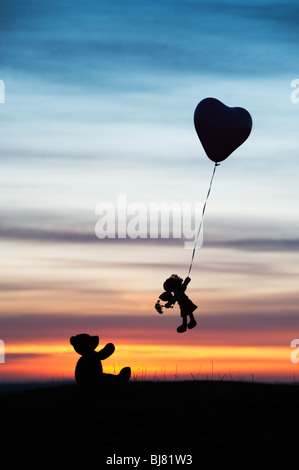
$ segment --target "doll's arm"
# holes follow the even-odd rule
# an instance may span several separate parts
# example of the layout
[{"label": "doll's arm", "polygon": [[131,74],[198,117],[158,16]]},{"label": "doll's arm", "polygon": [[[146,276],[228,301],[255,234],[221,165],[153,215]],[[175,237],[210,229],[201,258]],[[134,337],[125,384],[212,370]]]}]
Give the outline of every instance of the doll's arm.
[{"label": "doll's arm", "polygon": [[183,283],[182,286],[184,290],[188,287],[187,286],[191,280],[189,277],[186,277],[186,278]]},{"label": "doll's arm", "polygon": [[173,298],[167,302],[164,306],[166,308],[171,308],[176,301],[175,297],[173,295]]},{"label": "doll's arm", "polygon": [[98,351],[98,358],[101,360],[103,360],[107,358],[113,354],[115,350],[115,346],[111,343],[108,343],[102,350]]}]

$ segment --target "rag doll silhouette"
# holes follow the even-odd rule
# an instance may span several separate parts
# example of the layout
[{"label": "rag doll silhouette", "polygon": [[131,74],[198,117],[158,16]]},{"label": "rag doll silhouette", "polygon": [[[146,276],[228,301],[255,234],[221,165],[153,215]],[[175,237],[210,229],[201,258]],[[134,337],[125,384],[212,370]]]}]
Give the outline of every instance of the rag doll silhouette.
[{"label": "rag doll silhouette", "polygon": [[[172,308],[176,301],[180,308],[181,315],[182,319],[182,323],[177,329],[177,333],[182,333],[189,329],[194,328],[197,324],[193,314],[197,307],[188,297],[185,293],[187,286],[191,280],[188,276],[184,281],[177,274],[173,274],[163,283],[164,292],[160,295],[158,300],[155,305],[156,310],[161,314],[163,313],[163,307],[168,308]],[[163,305],[161,305],[160,300],[167,302]],[[189,318],[189,324],[188,321],[188,316]]]}]

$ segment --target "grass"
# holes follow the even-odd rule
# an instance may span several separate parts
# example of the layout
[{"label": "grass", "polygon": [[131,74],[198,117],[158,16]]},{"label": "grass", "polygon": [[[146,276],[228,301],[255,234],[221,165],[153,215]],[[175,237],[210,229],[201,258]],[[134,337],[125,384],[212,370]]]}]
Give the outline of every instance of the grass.
[{"label": "grass", "polygon": [[268,384],[239,381],[215,380],[163,381],[133,380],[122,388],[87,391],[80,390],[76,384],[52,385],[5,394],[0,397],[1,445],[7,449],[97,449],[117,452],[134,449],[145,452],[189,452],[202,449],[240,449],[299,448],[298,420],[299,416],[298,397],[299,390],[296,385]]}]

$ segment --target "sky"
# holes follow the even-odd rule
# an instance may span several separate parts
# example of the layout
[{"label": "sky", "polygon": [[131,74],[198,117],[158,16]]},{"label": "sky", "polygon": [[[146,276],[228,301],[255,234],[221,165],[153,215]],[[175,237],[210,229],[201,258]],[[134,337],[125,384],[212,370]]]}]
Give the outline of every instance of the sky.
[{"label": "sky", "polygon": [[[4,346],[5,362],[0,364],[0,382],[72,378],[78,357],[69,342],[70,336],[84,332],[100,336],[100,346],[113,341],[117,351],[102,364],[105,372],[117,373],[124,366],[131,365],[134,378],[200,378],[281,381],[291,382],[299,378],[298,364],[291,361],[291,341],[299,337],[298,293],[299,257],[298,178],[299,174],[298,139],[299,106],[291,82],[298,78],[299,7],[296,1],[270,1],[120,0],[57,1],[17,0],[11,4],[3,1],[0,7],[0,77],[5,87],[5,103],[0,103],[1,273],[0,336]],[[248,140],[217,168],[203,223],[203,243],[196,251],[187,294],[198,307],[196,311],[197,327],[183,334],[175,332],[181,318],[177,307],[160,315],[153,309],[165,279],[174,272],[186,278],[192,254],[181,238],[151,238],[147,231],[137,238],[99,238],[96,233],[100,204],[108,204],[116,209],[120,197],[125,197],[128,206],[145,208],[147,215],[151,204],[203,205],[214,165],[206,156],[194,129],[193,114],[198,102],[209,96],[219,99],[230,107],[242,107],[250,111],[254,126]]]}]

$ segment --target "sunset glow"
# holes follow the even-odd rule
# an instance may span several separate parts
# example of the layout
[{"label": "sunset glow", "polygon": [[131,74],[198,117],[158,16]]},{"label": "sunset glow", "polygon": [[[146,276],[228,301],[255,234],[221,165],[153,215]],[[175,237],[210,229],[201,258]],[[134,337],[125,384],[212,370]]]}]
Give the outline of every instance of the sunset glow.
[{"label": "sunset glow", "polygon": [[[175,345],[160,346],[148,344],[123,344],[119,343],[115,357],[108,358],[103,364],[104,372],[113,374],[118,373],[123,366],[130,364],[132,369],[132,378],[139,380],[253,380],[259,381],[266,380],[275,381],[276,375],[288,382],[294,380],[296,369],[290,360],[290,349],[282,347],[231,347],[227,346],[219,347],[204,346],[182,347]],[[5,351],[8,356],[6,372],[3,376],[4,382],[18,375],[21,379],[50,380],[73,380],[75,366],[77,358],[70,346],[66,346],[60,343],[33,343],[25,344],[10,345]]]},{"label": "sunset glow", "polygon": [[[85,332],[100,337],[98,350],[111,341],[116,346],[115,354],[103,362],[104,371],[117,374],[123,366],[131,366],[134,379],[180,380],[187,379],[297,381],[299,364],[291,361],[291,341],[299,336],[299,248],[298,129],[299,103],[291,99],[295,91],[290,85],[298,73],[296,68],[298,52],[293,18],[297,15],[297,2],[289,1],[287,10],[278,2],[228,2],[222,5],[210,1],[116,2],[87,0],[84,4],[52,1],[37,7],[31,0],[12,8],[3,6],[4,29],[2,35],[1,83],[5,84],[5,101],[0,97],[1,153],[1,267],[0,339],[4,342],[5,362],[0,364],[0,382],[13,381],[73,379],[78,355],[69,343],[70,336]],[[174,273],[186,278],[192,253],[182,238],[161,236],[161,227],[143,226],[142,236],[114,232],[114,238],[98,238],[96,231],[99,205],[115,208],[119,200],[146,210],[153,204],[203,205],[213,168],[194,130],[193,114],[198,101],[213,95],[231,107],[241,106],[249,111],[253,119],[253,129],[249,139],[217,168],[203,224],[203,244],[196,252],[187,294],[198,307],[195,313],[197,327],[180,335],[176,330],[181,321],[178,305],[159,316],[154,307],[166,278]]]}]

